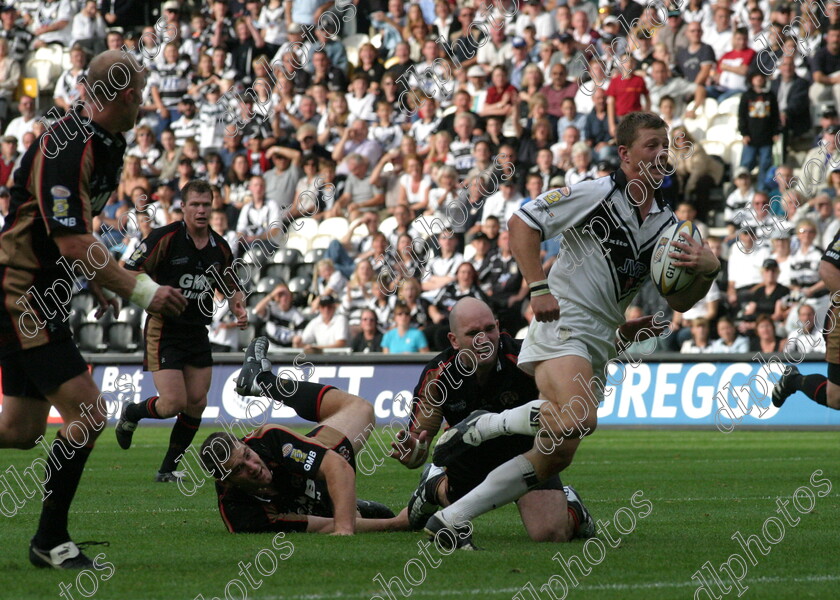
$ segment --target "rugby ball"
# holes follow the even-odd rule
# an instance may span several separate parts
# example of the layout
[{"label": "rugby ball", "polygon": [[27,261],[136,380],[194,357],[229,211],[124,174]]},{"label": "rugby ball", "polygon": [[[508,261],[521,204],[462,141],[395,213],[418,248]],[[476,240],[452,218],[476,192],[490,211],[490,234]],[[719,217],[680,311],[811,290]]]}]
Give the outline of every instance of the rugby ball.
[{"label": "rugby ball", "polygon": [[689,220],[683,220],[667,227],[662,231],[652,253],[650,268],[651,277],[656,288],[663,297],[685,290],[694,281],[695,273],[690,269],[673,265],[676,259],[670,258],[669,253],[682,253],[681,249],[671,246],[672,241],[685,242],[681,235],[690,236],[702,244],[702,238],[696,226]]}]

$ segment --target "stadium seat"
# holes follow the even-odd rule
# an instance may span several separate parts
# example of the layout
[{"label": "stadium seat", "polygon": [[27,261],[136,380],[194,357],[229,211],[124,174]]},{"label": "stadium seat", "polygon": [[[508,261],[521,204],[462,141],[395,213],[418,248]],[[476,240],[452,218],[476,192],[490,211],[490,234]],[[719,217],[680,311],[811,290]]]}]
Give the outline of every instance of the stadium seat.
[{"label": "stadium seat", "polygon": [[40,103],[40,93],[38,81],[37,77],[21,77],[18,87],[15,94],[15,100],[18,101],[24,94],[35,99],[35,108],[38,112]]},{"label": "stadium seat", "polygon": [[314,272],[314,266],[315,265],[311,264],[302,263],[295,266],[293,276],[296,277],[307,276],[311,278]]},{"label": "stadium seat", "polygon": [[261,244],[253,244],[247,251],[243,252],[243,260],[247,263],[256,263],[260,265],[263,265],[271,261],[272,256],[267,256]]},{"label": "stadium seat", "polygon": [[299,235],[308,238],[314,237],[318,232],[319,222],[312,218],[299,218],[292,223],[290,229],[290,234]]},{"label": "stadium seat", "polygon": [[293,268],[303,261],[303,255],[299,250],[291,248],[287,248],[285,249],[279,250],[274,254],[273,261],[276,264],[286,265]]},{"label": "stadium seat", "polygon": [[104,342],[104,327],[99,323],[84,323],[79,327],[78,336],[78,343],[80,351],[96,353],[105,351],[108,347]]},{"label": "stadium seat", "polygon": [[719,114],[711,117],[709,121],[709,126],[712,127],[720,125],[726,126],[737,130],[737,119],[734,115],[724,114]]},{"label": "stadium seat", "polygon": [[389,216],[381,222],[379,228],[379,232],[380,232],[389,237],[397,227],[397,222],[395,217]]},{"label": "stadium seat", "polygon": [[380,49],[382,44],[383,39],[383,35],[381,32],[371,36],[369,41],[375,48]]},{"label": "stadium seat", "polygon": [[96,313],[99,307],[95,307],[90,310],[83,321],[85,323],[98,323],[104,327],[108,327],[114,320],[113,314],[110,310],[106,312],[100,317],[96,318]]},{"label": "stadium seat", "polygon": [[705,133],[705,139],[711,141],[717,141],[728,145],[737,140],[742,139],[736,128],[734,128],[730,125],[722,125],[714,125],[708,128]]},{"label": "stadium seat", "polygon": [[304,254],[310,249],[310,238],[291,233],[286,241],[285,248],[290,249],[295,249]]},{"label": "stadium seat", "polygon": [[265,277],[259,282],[255,288],[255,292],[260,293],[268,293],[272,291],[283,279],[276,277]]},{"label": "stadium seat", "polygon": [[325,219],[319,224],[318,231],[318,235],[329,235],[336,239],[340,239],[345,235],[349,228],[349,224],[346,218],[342,217],[334,217],[332,218]]},{"label": "stadium seat", "polygon": [[248,308],[252,308],[256,306],[260,301],[268,295],[267,293],[256,291],[258,292],[253,292],[248,295],[246,303]]},{"label": "stadium seat", "polygon": [[740,103],[741,96],[739,93],[738,95],[732,96],[719,103],[717,110],[718,115],[725,114],[737,116]]},{"label": "stadium seat", "polygon": [[321,260],[325,255],[327,251],[323,248],[314,248],[308,251],[304,256],[303,262],[306,264],[314,264]]},{"label": "stadium seat", "polygon": [[313,249],[326,249],[330,244],[333,240],[338,239],[334,236],[329,234],[319,234],[312,239],[309,246]]},{"label": "stadium seat", "polygon": [[281,264],[267,264],[262,271],[262,277],[260,283],[265,279],[273,279],[286,281],[291,278],[293,266]]},{"label": "stadium seat", "polygon": [[705,140],[702,145],[706,152],[710,155],[719,156],[727,165],[729,162],[729,145],[723,142],[714,140]]},{"label": "stadium seat", "polygon": [[107,344],[109,350],[116,352],[134,352],[138,349],[138,345],[135,341],[135,329],[129,323],[121,322],[114,322],[108,327]]},{"label": "stadium seat", "polygon": [[86,316],[95,306],[96,302],[93,294],[86,290],[83,290],[73,296],[70,302],[70,307],[71,311],[77,311]]}]

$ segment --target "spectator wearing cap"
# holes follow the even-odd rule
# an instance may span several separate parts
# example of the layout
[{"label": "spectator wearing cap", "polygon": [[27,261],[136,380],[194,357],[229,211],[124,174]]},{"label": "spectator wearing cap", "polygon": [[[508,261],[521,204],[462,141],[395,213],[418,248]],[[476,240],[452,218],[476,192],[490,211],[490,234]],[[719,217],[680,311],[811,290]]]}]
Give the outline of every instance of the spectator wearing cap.
[{"label": "spectator wearing cap", "polygon": [[739,323],[739,330],[743,333],[754,331],[757,315],[767,315],[779,322],[784,320],[783,300],[790,294],[791,290],[786,286],[779,283],[780,268],[778,262],[773,258],[768,258],[763,261],[761,270],[762,282],[746,298],[743,323]]},{"label": "spectator wearing cap", "polygon": [[[519,90],[522,86],[523,75],[525,68],[530,62],[527,45],[524,39],[516,35],[511,41],[512,55],[504,66],[507,74],[510,85]],[[493,69],[495,77],[496,69]]]},{"label": "spectator wearing cap", "polygon": [[783,135],[785,136],[785,148],[789,145],[790,140],[806,133],[810,130],[811,124],[810,102],[808,96],[809,85],[807,81],[796,74],[794,56],[782,56],[779,65],[779,76],[771,82],[770,90],[777,98]]},{"label": "spectator wearing cap", "polygon": [[817,50],[811,61],[811,68],[814,82],[811,86],[809,92],[810,101],[815,105],[832,100],[836,106],[840,106],[840,24],[832,24],[825,35],[825,46]]},{"label": "spectator wearing cap", "polygon": [[[564,65],[566,69],[566,77],[576,83],[585,72],[586,60],[583,53],[579,51],[575,43],[574,38],[569,32],[555,34],[554,43],[557,50],[552,56],[551,61],[551,65],[560,64]],[[550,74],[546,77],[547,81],[551,79]]]},{"label": "spectator wearing cap", "polygon": [[13,4],[5,4],[0,7],[0,37],[8,41],[8,55],[19,64],[22,64],[31,46],[33,36],[28,30],[17,23],[18,12]]},{"label": "spectator wearing cap", "polygon": [[743,137],[744,145],[740,165],[751,169],[758,163],[759,171],[757,180],[759,188],[763,188],[765,175],[772,164],[772,145],[777,140],[781,125],[778,103],[776,96],[765,89],[766,83],[766,75],[760,71],[750,74],[750,89],[743,93],[740,100],[738,121],[739,131]]},{"label": "spectator wearing cap", "polygon": [[814,137],[811,145],[815,147],[819,145],[825,130],[830,127],[835,126],[840,126],[840,116],[835,105],[830,103],[821,105],[816,113],[818,118],[818,124],[814,132]]},{"label": "spectator wearing cap", "polygon": [[465,260],[473,265],[478,275],[479,283],[484,290],[489,282],[488,277],[491,263],[496,254],[496,250],[493,246],[488,236],[483,231],[479,231],[471,238],[469,246],[465,249],[464,256]]},{"label": "spectator wearing cap", "polygon": [[300,335],[296,335],[293,340],[293,347],[302,348],[307,352],[319,353],[325,349],[340,348],[345,347],[349,338],[349,329],[346,317],[336,314],[337,306],[336,298],[331,295],[323,295],[317,298],[317,307],[318,315],[307,324]]},{"label": "spectator wearing cap", "polygon": [[671,56],[675,56],[677,50],[687,44],[686,32],[685,30],[687,25],[683,19],[680,10],[676,9],[672,9],[667,12],[667,19],[665,25],[656,29],[653,36],[653,43],[663,43]]},{"label": "spectator wearing cap", "polygon": [[729,278],[727,292],[727,299],[729,304],[734,310],[746,303],[748,297],[753,287],[762,282],[761,269],[764,259],[769,258],[770,250],[766,244],[760,244],[756,242],[756,233],[751,227],[741,227],[736,242],[731,246],[728,261],[728,270]]}]

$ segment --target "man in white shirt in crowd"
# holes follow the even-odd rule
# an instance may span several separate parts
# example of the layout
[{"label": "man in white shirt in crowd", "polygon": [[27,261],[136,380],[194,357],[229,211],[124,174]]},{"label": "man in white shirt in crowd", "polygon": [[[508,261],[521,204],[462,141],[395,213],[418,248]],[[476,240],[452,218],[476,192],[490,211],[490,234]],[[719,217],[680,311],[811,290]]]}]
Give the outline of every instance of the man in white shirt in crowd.
[{"label": "man in white shirt in crowd", "polygon": [[267,240],[271,241],[280,225],[280,214],[276,205],[272,202],[266,202],[265,193],[265,183],[261,175],[253,175],[249,181],[249,189],[251,201],[242,208],[239,217],[236,230],[244,243],[249,244],[259,240]]},{"label": "man in white shirt in crowd", "polygon": [[337,303],[335,297],[331,295],[323,295],[318,298],[318,307],[319,315],[307,324],[301,335],[295,336],[293,344],[295,348],[303,348],[305,352],[320,352],[324,349],[345,347],[349,336],[349,332],[347,319],[342,315],[336,315]]}]

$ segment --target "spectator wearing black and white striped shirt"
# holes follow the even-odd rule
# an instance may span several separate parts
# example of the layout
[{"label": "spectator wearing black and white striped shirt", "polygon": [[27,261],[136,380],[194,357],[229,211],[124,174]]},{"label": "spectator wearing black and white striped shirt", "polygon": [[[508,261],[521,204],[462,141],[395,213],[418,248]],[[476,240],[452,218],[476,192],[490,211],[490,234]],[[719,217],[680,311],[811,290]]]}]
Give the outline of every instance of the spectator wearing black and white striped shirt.
[{"label": "spectator wearing black and white striped shirt", "polygon": [[79,80],[87,74],[88,53],[82,46],[74,46],[70,52],[71,67],[63,72],[56,83],[53,98],[55,105],[66,112],[74,102],[80,98]]},{"label": "spectator wearing black and white striped shirt", "polygon": [[149,79],[149,84],[153,101],[160,118],[159,130],[163,129],[180,116],[176,108],[180,100],[187,92],[189,84],[188,74],[191,68],[191,62],[179,55],[178,45],[169,42],[164,48],[163,53],[165,62],[152,73]]},{"label": "spectator wearing black and white striped shirt", "polygon": [[0,8],[0,19],[2,22],[2,27],[0,27],[0,37],[8,40],[9,48],[9,56],[22,64],[31,47],[33,35],[24,28],[16,24],[18,13],[15,6],[9,4]]}]

